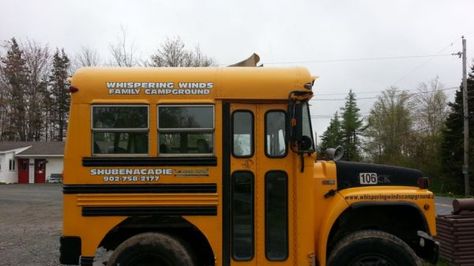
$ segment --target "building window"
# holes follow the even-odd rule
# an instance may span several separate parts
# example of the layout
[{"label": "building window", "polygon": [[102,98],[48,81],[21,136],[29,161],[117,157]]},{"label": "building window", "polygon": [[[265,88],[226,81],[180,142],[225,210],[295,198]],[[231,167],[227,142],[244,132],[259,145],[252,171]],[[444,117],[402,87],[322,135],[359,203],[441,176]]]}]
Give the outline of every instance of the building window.
[{"label": "building window", "polygon": [[148,120],[148,106],[142,105],[97,105],[92,107],[92,149],[94,155],[117,154],[121,154],[148,155],[148,133],[149,129]]},{"label": "building window", "polygon": [[208,156],[214,154],[214,106],[210,105],[160,105],[158,108],[158,118],[159,152],[160,156],[174,156],[183,154],[188,155]]},{"label": "building window", "polygon": [[16,166],[15,163],[15,159],[10,159],[9,162],[9,170],[11,171],[15,171]]},{"label": "building window", "polygon": [[265,152],[268,157],[277,158],[286,156],[287,152],[286,129],[286,113],[283,111],[270,111],[265,114]]},{"label": "building window", "polygon": [[233,146],[232,150],[235,157],[251,157],[254,152],[254,133],[253,126],[254,122],[253,113],[249,111],[235,111],[232,116],[233,138]]}]

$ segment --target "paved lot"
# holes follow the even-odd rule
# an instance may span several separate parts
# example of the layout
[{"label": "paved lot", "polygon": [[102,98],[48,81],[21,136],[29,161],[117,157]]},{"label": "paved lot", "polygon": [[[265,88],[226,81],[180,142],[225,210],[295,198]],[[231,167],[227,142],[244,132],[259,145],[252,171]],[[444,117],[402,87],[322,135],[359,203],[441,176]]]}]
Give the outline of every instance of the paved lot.
[{"label": "paved lot", "polygon": [[[0,185],[0,265],[51,266],[59,265],[59,238],[61,234],[62,220],[62,200],[61,185],[51,185],[53,184],[41,185]],[[451,210],[451,203],[452,199],[444,197],[436,197],[436,206],[438,214],[448,214]]]},{"label": "paved lot", "polygon": [[62,200],[61,185],[0,185],[0,265],[37,265],[46,266],[59,265],[59,237],[61,233],[62,213]]}]

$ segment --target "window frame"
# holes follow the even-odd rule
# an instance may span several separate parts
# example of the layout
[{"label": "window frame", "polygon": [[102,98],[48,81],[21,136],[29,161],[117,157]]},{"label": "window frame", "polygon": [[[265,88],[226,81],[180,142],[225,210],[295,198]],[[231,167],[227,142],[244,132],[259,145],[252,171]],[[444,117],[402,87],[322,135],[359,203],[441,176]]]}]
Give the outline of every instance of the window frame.
[{"label": "window frame", "polygon": [[9,171],[12,172],[16,171],[16,165],[15,160],[16,162],[15,158],[11,158],[13,159],[9,159]]},{"label": "window frame", "polygon": [[[255,193],[256,186],[255,182],[256,182],[255,174],[251,171],[247,170],[236,170],[231,173],[231,190],[230,188],[231,193],[231,197],[230,228],[231,228],[230,233],[232,247],[230,251],[232,259],[236,261],[250,261],[254,259],[255,255],[255,203],[256,191]],[[250,221],[251,229],[251,243],[252,241],[251,250],[251,256],[248,258],[236,258],[234,255],[234,251],[233,247],[234,241],[234,225],[233,221],[234,215],[233,211],[234,209],[233,205],[234,201],[234,182],[235,174],[240,174],[238,173],[251,174],[251,204],[250,202],[251,210],[251,223]]]},{"label": "window frame", "polygon": [[[283,158],[287,157],[288,153],[289,145],[288,146],[289,140],[289,133],[288,129],[289,127],[288,116],[287,111],[286,111],[282,109],[270,109],[265,112],[264,117],[264,152],[266,157],[273,159]],[[284,114],[285,120],[284,126],[285,134],[284,138],[285,144],[285,153],[281,155],[277,156],[273,156],[267,153],[267,147],[268,142],[267,137],[267,124],[268,114],[272,112],[279,112]]]},{"label": "window frame", "polygon": [[[146,157],[149,155],[150,149],[150,108],[149,104],[140,103],[138,104],[132,104],[128,103],[120,104],[100,104],[90,104],[90,114],[91,148],[91,153],[92,157],[125,157],[129,156]],[[147,128],[94,128],[94,107],[146,107],[147,120]],[[140,132],[147,133],[147,153],[94,153],[94,133],[97,132],[113,133],[114,132],[121,133]]]},{"label": "window frame", "polygon": [[[232,134],[231,150],[232,156],[236,158],[250,158],[254,156],[255,152],[255,118],[254,114],[251,110],[243,109],[237,109],[232,112],[231,119],[231,136]],[[234,114],[238,112],[247,113],[251,113],[251,147],[251,151],[250,155],[245,155],[241,156],[235,155],[234,150]]]},{"label": "window frame", "polygon": [[[264,231],[265,235],[265,256],[268,261],[285,261],[289,258],[290,246],[289,248],[290,243],[289,232],[289,204],[289,180],[288,173],[283,170],[270,170],[265,173],[264,180],[264,204],[265,208],[264,211],[265,227]],[[285,189],[286,203],[285,201],[286,209],[286,221],[285,225],[286,241],[286,253],[284,257],[275,259],[268,256],[268,251],[267,249],[269,241],[268,237],[269,235],[269,229],[268,222],[269,224],[268,211],[268,205],[269,201],[268,196],[268,178],[271,173],[276,173],[285,175]]]},{"label": "window frame", "polygon": [[[190,104],[186,103],[182,104],[166,103],[156,104],[156,115],[157,147],[158,157],[209,157],[215,155],[215,126],[216,128],[215,119],[215,104]],[[160,129],[160,107],[212,107],[212,128],[168,128]],[[212,147],[213,153],[160,153],[160,136],[161,132],[166,133],[179,133],[183,132],[196,133],[210,133],[212,137]]]},{"label": "window frame", "polygon": [[[310,137],[312,142],[312,149],[309,151],[312,152],[316,151],[315,145],[316,146],[314,133],[312,123],[311,114],[310,105],[309,101],[307,101],[302,104],[306,105],[306,110],[308,118],[308,122],[310,134],[311,135],[307,137]],[[304,132],[302,132],[302,135],[304,135]],[[302,114],[302,118],[303,116],[305,114]],[[303,121],[302,121],[303,123],[305,122]],[[304,131],[304,129],[301,130]],[[304,110],[303,111],[304,113]]]}]

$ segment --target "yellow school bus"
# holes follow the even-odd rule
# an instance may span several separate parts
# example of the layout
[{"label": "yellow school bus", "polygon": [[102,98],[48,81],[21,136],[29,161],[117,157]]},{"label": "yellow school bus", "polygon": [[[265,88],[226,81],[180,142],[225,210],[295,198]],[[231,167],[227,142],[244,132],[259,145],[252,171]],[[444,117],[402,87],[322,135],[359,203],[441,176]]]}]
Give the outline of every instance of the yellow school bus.
[{"label": "yellow school bus", "polygon": [[98,259],[97,250],[106,250],[111,255],[104,259],[107,265],[253,266],[258,265],[418,265],[422,259],[434,262],[438,255],[438,246],[432,237],[436,235],[434,195],[427,188],[427,179],[420,171],[399,167],[342,161],[332,157],[325,160],[317,160],[308,103],[313,96],[312,88],[315,78],[304,68],[229,67],[225,68],[81,68],[71,78],[71,105],[64,161],[64,216],[62,236],[60,240],[60,261],[64,264],[92,265]]}]

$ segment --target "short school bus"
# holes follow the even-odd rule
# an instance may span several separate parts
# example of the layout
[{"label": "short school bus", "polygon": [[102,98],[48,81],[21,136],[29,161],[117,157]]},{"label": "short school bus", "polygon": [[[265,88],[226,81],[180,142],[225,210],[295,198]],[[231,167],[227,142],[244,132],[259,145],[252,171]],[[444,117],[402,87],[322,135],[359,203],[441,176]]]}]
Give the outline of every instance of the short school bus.
[{"label": "short school bus", "polygon": [[432,237],[436,234],[433,194],[427,190],[427,179],[419,171],[400,167],[331,160],[317,160],[314,144],[308,102],[313,96],[312,86],[315,80],[305,68],[277,68],[234,67],[224,68],[82,68],[71,79],[71,106],[65,153],[64,182],[64,223],[60,246],[60,263],[92,265],[99,247],[113,252],[106,265],[417,265],[421,258],[432,262],[437,260],[438,246]]}]

